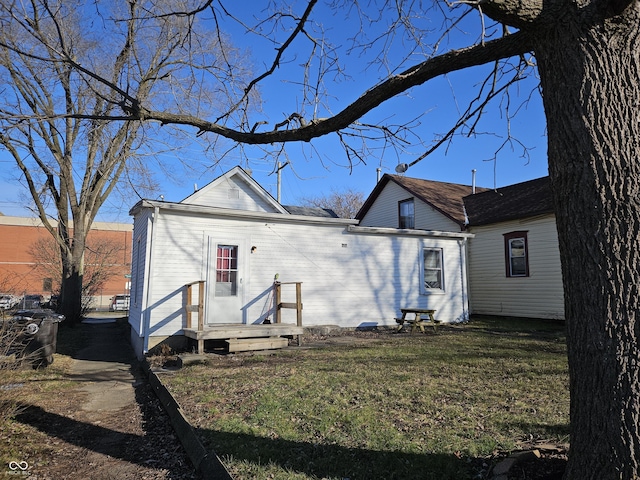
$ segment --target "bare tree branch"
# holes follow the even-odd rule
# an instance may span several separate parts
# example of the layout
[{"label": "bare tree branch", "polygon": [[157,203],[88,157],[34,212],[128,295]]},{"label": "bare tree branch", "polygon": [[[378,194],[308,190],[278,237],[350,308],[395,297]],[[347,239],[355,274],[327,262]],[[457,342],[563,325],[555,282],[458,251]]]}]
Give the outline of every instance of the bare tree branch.
[{"label": "bare tree branch", "polygon": [[[481,65],[507,57],[521,55],[530,51],[532,47],[527,34],[519,32],[512,35],[464,49],[454,51],[429,59],[390,78],[366,92],[354,102],[332,117],[324,119],[311,119],[297,128],[288,130],[277,130],[277,126],[272,131],[261,133],[240,131],[193,116],[150,110],[142,107],[139,115],[130,115],[130,120],[155,120],[165,125],[174,124],[192,126],[203,132],[210,132],[246,144],[264,144],[297,141],[306,141],[344,129],[385,101],[438,76],[474,66]],[[299,114],[294,113],[290,118],[300,118]],[[86,118],[80,114],[77,118]]]}]

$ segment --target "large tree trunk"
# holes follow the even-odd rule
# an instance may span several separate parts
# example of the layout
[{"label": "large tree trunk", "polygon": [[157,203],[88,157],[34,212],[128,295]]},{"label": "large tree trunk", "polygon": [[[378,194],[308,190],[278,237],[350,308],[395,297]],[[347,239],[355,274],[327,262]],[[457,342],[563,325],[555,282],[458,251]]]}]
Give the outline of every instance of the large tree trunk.
[{"label": "large tree trunk", "polygon": [[83,313],[82,295],[83,291],[84,262],[85,242],[85,236],[79,228],[74,228],[74,233],[73,238],[68,238],[68,230],[67,232],[66,247],[61,249],[62,261],[62,275],[59,311],[66,316],[66,323],[72,325],[80,321]]},{"label": "large tree trunk", "polygon": [[63,276],[61,286],[61,290],[60,301],[58,309],[61,313],[65,315],[66,323],[72,325],[80,321],[83,312],[82,305],[82,292],[83,276],[77,267],[73,262],[69,262],[63,269]]},{"label": "large tree trunk", "polygon": [[565,290],[571,401],[571,445],[566,480],[640,479],[640,290],[640,30],[640,16],[635,2],[620,16],[602,20],[608,13],[594,9],[569,12],[554,30],[544,32],[535,51],[542,80],[544,104],[548,123],[549,167],[556,212]]}]

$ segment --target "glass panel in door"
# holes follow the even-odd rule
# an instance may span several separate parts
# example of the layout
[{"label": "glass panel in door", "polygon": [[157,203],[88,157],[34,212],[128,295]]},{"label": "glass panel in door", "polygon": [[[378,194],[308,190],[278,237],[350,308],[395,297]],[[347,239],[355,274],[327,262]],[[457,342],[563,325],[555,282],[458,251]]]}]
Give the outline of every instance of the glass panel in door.
[{"label": "glass panel in door", "polygon": [[238,292],[238,246],[234,245],[217,245],[216,262],[215,291],[215,297],[225,297],[236,296]]}]

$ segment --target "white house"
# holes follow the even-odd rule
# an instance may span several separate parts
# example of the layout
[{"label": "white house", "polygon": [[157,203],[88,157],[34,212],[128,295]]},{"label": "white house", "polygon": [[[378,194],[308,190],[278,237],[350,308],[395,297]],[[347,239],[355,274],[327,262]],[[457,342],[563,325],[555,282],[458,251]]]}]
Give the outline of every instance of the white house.
[{"label": "white house", "polygon": [[564,319],[564,301],[558,241],[548,176],[538,179],[493,190],[387,174],[383,176],[356,217],[362,225],[429,230],[434,229],[456,232],[463,231],[475,234],[469,242],[468,258],[470,313],[477,314],[559,319]]},{"label": "white house", "polygon": [[[225,324],[252,326],[262,324],[273,315],[273,286],[275,276],[281,282],[302,282],[303,326],[334,325],[351,328],[394,325],[401,308],[411,307],[435,309],[437,319],[446,323],[468,320],[467,244],[472,235],[461,231],[444,231],[441,227],[430,229],[404,228],[388,225],[361,226],[359,220],[341,219],[324,210],[282,206],[240,167],[236,167],[179,203],[141,200],[130,212],[134,217],[130,319],[133,348],[140,357],[165,339],[185,335],[187,316],[186,284],[204,280],[204,327]],[[295,323],[295,311],[283,311],[282,323]],[[283,297],[296,295],[283,292]]]}]

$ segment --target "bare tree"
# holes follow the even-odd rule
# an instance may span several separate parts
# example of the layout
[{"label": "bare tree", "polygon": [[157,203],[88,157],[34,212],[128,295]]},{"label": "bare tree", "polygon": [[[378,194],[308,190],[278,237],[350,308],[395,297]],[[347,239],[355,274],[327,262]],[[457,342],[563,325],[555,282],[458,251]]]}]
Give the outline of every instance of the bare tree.
[{"label": "bare tree", "polygon": [[[82,296],[86,298],[97,294],[111,278],[122,275],[122,268],[126,265],[130,266],[130,262],[123,263],[123,256],[127,250],[125,245],[110,239],[89,235],[85,244],[85,254],[84,258],[85,268],[83,277]],[[34,263],[34,271],[40,276],[52,279],[52,291],[58,292],[61,287],[59,276],[62,265],[62,260],[59,249],[54,239],[50,237],[42,237],[34,242],[29,251]]]},{"label": "bare tree", "polygon": [[362,206],[365,199],[363,193],[352,189],[347,189],[339,190],[333,188],[329,194],[312,197],[303,197],[301,200],[302,205],[305,206],[330,209],[341,218],[354,218]]},{"label": "bare tree", "polygon": [[[0,2],[0,21],[3,33],[0,49],[0,83],[2,90],[0,105],[0,145],[13,157],[31,194],[34,209],[56,242],[62,263],[61,286],[61,310],[71,323],[80,317],[82,289],[85,267],[86,238],[97,213],[122,179],[126,179],[138,189],[150,186],[145,145],[155,127],[140,120],[131,121],[131,114],[137,115],[140,102],[151,102],[162,106],[174,105],[204,114],[214,102],[214,96],[203,90],[198,75],[208,71],[215,75],[224,75],[216,56],[221,50],[222,36],[197,36],[198,29],[191,19],[183,16],[149,14],[145,6],[135,2],[107,2],[103,5],[55,1],[16,2],[7,0]],[[230,47],[224,49],[223,67],[235,53]],[[167,7],[159,0],[152,5],[158,12]],[[197,56],[201,70],[185,68],[194,64]],[[133,104],[122,97],[136,98]],[[204,98],[207,107],[198,107]],[[156,140],[163,135],[153,131]],[[180,2],[165,2],[178,7]]]},{"label": "bare tree", "polygon": [[[61,45],[64,69],[73,69],[86,83],[100,82],[123,112],[104,112],[103,119],[190,126],[212,139],[222,136],[244,145],[261,145],[281,150],[283,142],[307,142],[332,133],[342,143],[350,163],[365,161],[376,143],[393,152],[415,143],[425,148],[410,164],[414,164],[461,132],[473,135],[492,99],[499,99],[509,117],[514,84],[529,74],[538,73],[547,122],[549,169],[553,191],[565,289],[571,397],[571,452],[565,479],[631,479],[640,477],[640,378],[637,371],[640,355],[639,310],[640,194],[640,102],[640,3],[630,0],[497,0],[425,3],[408,1],[332,2],[329,6],[310,0],[299,10],[284,2],[272,2],[249,23],[246,4],[234,10],[222,0],[204,1],[183,11],[161,9],[151,1],[145,5],[158,18],[206,19],[216,33],[232,23],[237,32],[270,42],[273,54],[264,61],[264,70],[240,90],[228,91],[231,106],[209,117],[194,109],[167,108],[130,87],[127,75],[108,76]],[[374,118],[378,107],[409,92],[430,90],[417,88],[441,76],[484,65],[484,79],[469,86],[470,99],[457,118],[438,135],[428,135],[419,119]],[[371,60],[370,82],[358,98],[345,104],[328,88],[348,78],[348,67],[357,62],[339,61],[342,52]],[[291,99],[280,119],[269,119],[253,102],[252,94],[280,75],[288,77]],[[46,118],[91,119],[89,115],[52,108],[45,112]],[[330,43],[329,33],[338,35],[350,30],[349,37]],[[460,34],[465,30],[477,33],[470,40]],[[332,29],[322,29],[323,19],[330,19]]]}]

